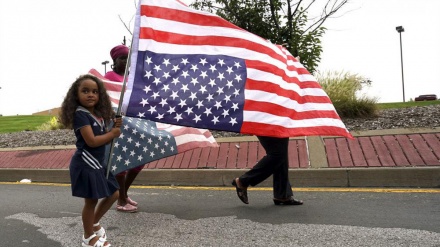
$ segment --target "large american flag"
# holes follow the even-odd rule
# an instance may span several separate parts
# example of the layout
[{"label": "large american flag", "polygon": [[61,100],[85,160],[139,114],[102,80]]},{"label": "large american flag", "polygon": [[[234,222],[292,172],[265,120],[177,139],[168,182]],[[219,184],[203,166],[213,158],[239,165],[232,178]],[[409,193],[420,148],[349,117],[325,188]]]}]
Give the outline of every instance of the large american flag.
[{"label": "large american flag", "polygon": [[[127,117],[123,117],[122,133],[114,142],[110,171],[115,174],[150,162],[156,160],[173,155],[192,149],[202,147],[219,147],[210,131],[206,130],[160,123],[138,118]],[[116,109],[118,105],[122,87],[122,83],[106,80],[97,70],[91,69],[89,73],[96,76],[101,79],[104,83],[113,105]]]},{"label": "large american flag", "polygon": [[284,137],[316,135],[328,135],[352,137],[341,120],[329,98],[312,75],[287,50],[242,29],[213,14],[192,9],[174,0],[140,0],[135,22],[131,60],[130,74],[122,108],[126,115],[172,124],[266,136]]}]

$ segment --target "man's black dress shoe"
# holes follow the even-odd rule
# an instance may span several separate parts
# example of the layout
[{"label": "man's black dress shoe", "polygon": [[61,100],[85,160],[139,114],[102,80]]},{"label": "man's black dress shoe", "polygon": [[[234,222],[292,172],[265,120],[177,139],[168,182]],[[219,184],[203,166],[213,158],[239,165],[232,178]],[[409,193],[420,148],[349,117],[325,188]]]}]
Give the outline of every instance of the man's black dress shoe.
[{"label": "man's black dress shoe", "polygon": [[303,203],[303,201],[297,200],[292,197],[291,197],[284,200],[280,199],[276,199],[274,198],[273,200],[275,205],[302,205]]},{"label": "man's black dress shoe", "polygon": [[236,180],[235,178],[232,182],[232,185],[235,186],[237,194],[237,195],[242,202],[246,204],[249,204],[248,199],[247,193],[247,189],[243,189],[239,188],[236,182]]}]

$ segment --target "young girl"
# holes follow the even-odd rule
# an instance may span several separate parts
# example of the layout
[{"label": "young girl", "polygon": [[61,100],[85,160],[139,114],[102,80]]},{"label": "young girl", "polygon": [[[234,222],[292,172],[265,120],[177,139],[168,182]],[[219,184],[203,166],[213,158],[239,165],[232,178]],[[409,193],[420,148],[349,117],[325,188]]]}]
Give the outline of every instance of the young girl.
[{"label": "young girl", "polygon": [[[107,180],[106,175],[106,170],[105,145],[121,134],[121,118],[114,119],[114,127],[108,132],[105,127],[110,121],[114,115],[109,97],[102,82],[97,78],[91,75],[82,75],[71,86],[62,104],[61,109],[60,121],[65,126],[73,129],[77,139],[76,144],[77,150],[73,156],[69,167],[70,171],[72,194],[74,196],[84,198],[85,203],[82,212],[82,217],[84,232],[82,240],[82,246],[109,247],[110,243],[106,241],[107,237],[104,228],[99,225],[99,221],[118,198],[118,184],[114,176],[110,172]],[[105,198],[98,202],[99,198]]]}]

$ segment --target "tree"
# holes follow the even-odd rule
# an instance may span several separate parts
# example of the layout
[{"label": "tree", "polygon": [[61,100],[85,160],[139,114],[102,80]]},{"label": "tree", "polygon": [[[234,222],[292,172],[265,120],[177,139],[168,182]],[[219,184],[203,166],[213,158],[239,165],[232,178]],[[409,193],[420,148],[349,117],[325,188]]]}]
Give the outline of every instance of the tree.
[{"label": "tree", "polygon": [[[293,0],[295,1],[270,0],[195,0],[191,6],[197,9],[211,12],[246,30],[277,44],[282,44],[296,57],[300,57],[301,63],[312,73],[315,71],[319,64],[322,51],[321,39],[326,30],[323,25],[325,21],[335,15],[349,0],[326,0],[328,2],[312,0]],[[321,8],[320,14],[312,17],[307,16],[310,10]]]}]

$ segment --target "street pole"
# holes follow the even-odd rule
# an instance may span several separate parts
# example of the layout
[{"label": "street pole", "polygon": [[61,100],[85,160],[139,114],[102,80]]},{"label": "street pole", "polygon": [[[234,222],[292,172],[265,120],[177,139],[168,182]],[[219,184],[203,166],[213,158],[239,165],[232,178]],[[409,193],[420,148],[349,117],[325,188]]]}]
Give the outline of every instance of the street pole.
[{"label": "street pole", "polygon": [[[0,116],[4,116],[1,114],[0,112]],[[0,105],[3,105],[1,103],[0,101]],[[2,89],[1,85],[0,88],[1,89]],[[0,99],[1,99],[1,98],[0,97]]]},{"label": "street pole", "polygon": [[405,97],[404,80],[404,75],[403,64],[403,60],[402,43],[402,34],[400,33],[404,32],[404,28],[401,26],[399,26],[395,28],[398,32],[400,37],[400,47],[401,61],[401,65],[402,81],[403,100],[404,103],[405,101]]},{"label": "street pole", "polygon": [[102,62],[102,65],[104,65],[105,72],[103,73],[106,74],[106,64],[110,63],[108,62],[110,61],[106,61]]}]

